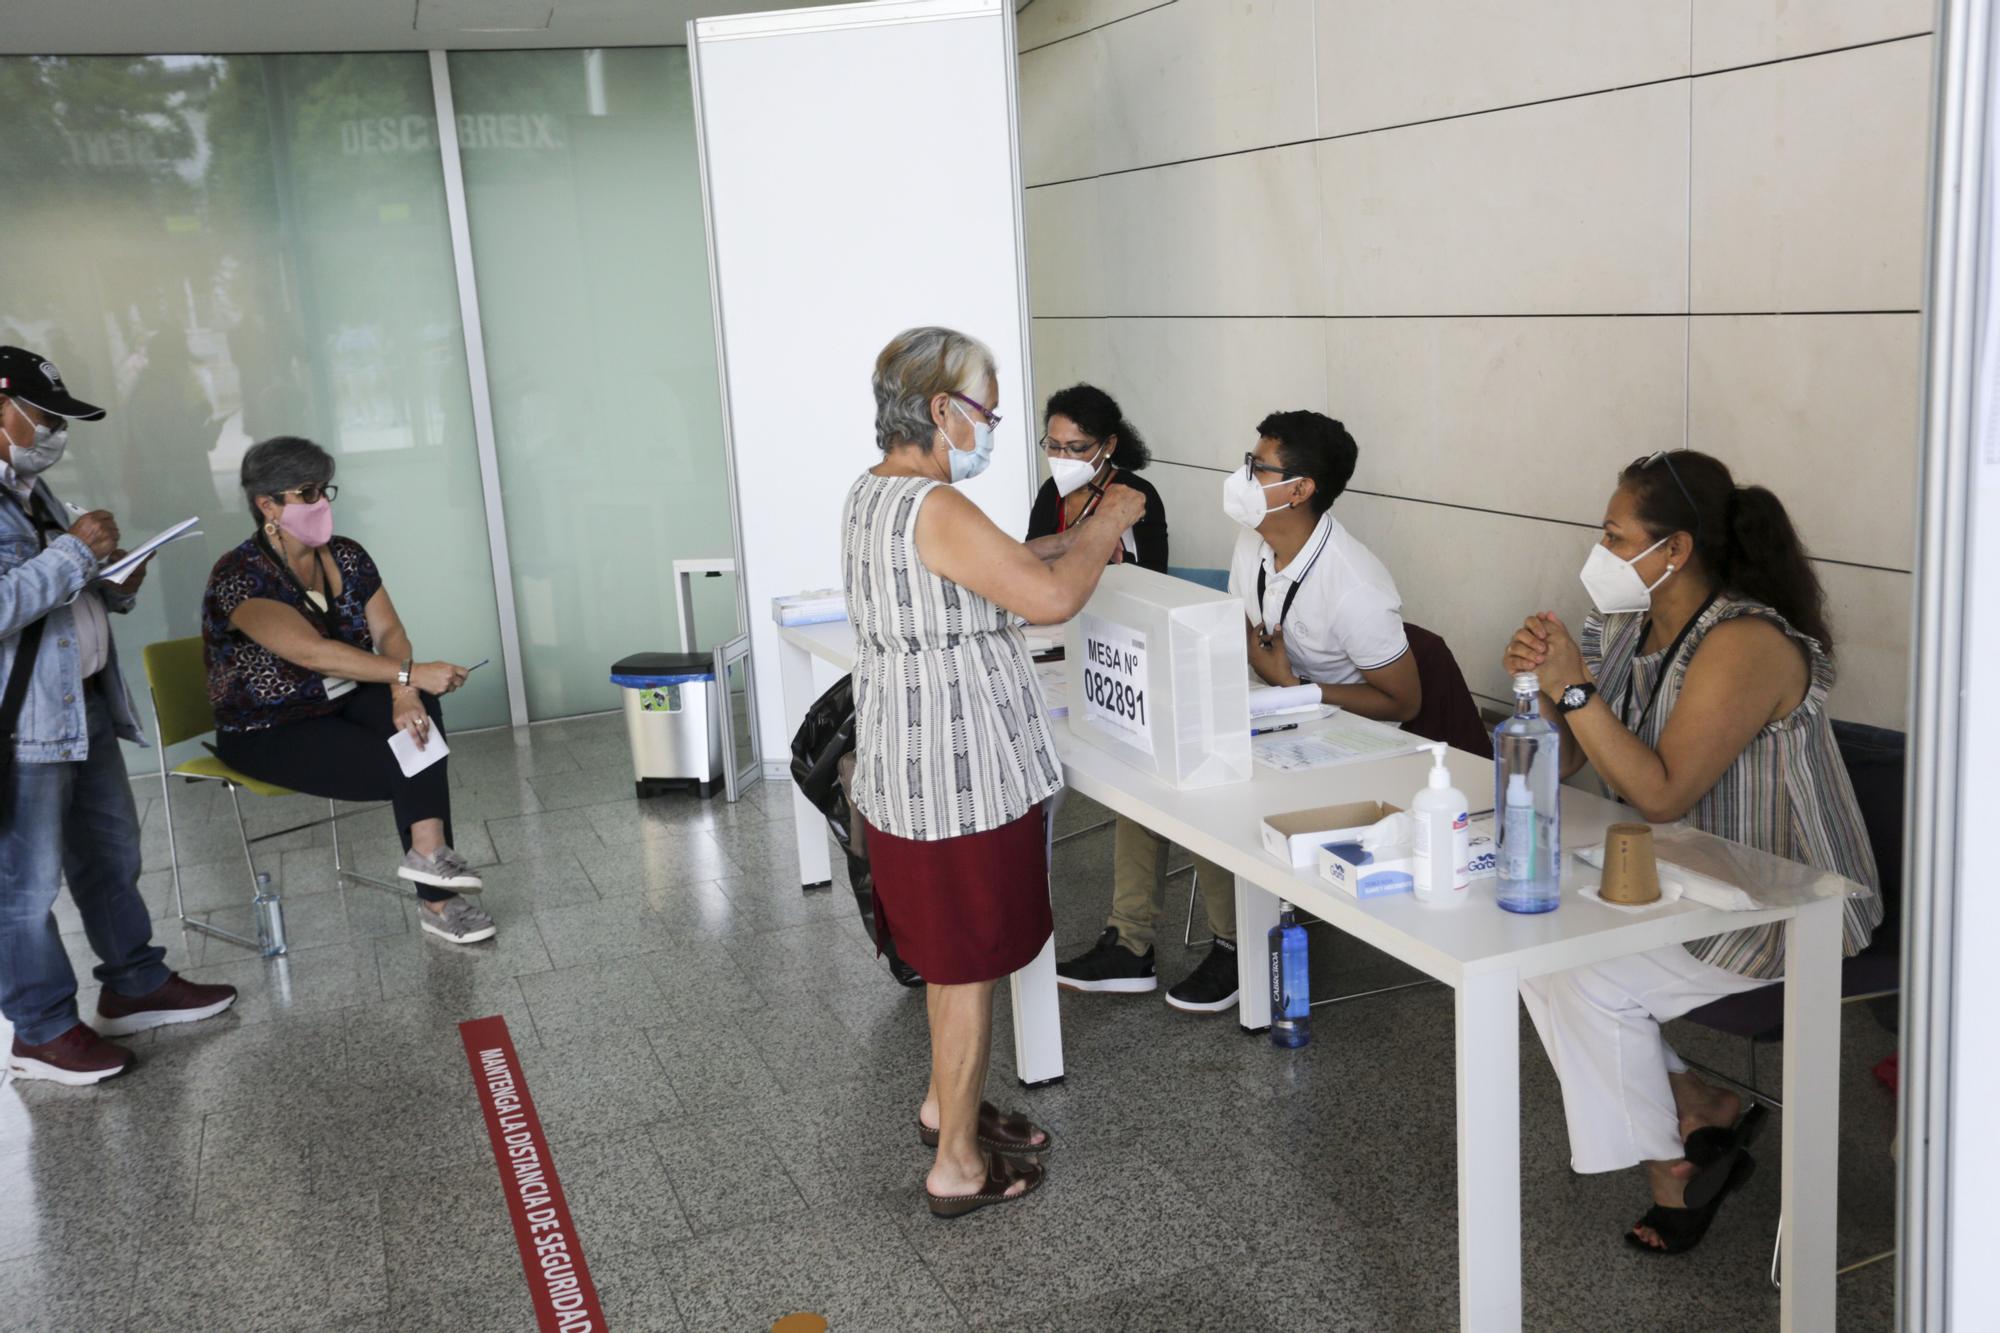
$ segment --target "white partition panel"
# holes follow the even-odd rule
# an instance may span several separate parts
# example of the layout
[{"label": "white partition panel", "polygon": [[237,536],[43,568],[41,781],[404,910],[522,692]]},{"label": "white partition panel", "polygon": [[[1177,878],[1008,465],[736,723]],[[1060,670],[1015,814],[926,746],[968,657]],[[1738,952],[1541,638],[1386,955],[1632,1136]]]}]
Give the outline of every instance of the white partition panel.
[{"label": "white partition panel", "polygon": [[[988,473],[963,489],[1007,531],[1023,534],[1038,471],[1031,447],[1037,431],[1027,368],[1027,312],[1016,135],[1012,9],[1002,0],[879,0],[873,3],[696,20],[689,27],[741,587],[758,662],[778,661],[772,597],[839,584],[839,506],[854,478],[876,460],[870,380],[874,357],[896,332],[923,323],[949,325],[983,339],[996,353],[1002,390],[995,459]],[[789,750],[778,670],[759,670],[759,715],[768,775],[779,776]]]}]

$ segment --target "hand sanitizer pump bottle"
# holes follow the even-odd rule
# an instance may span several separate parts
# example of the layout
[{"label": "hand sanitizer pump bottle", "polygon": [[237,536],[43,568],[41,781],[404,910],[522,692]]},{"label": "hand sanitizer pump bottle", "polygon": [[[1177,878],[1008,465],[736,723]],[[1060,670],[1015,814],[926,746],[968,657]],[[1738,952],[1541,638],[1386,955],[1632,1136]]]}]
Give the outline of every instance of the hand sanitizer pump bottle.
[{"label": "hand sanitizer pump bottle", "polygon": [[1415,828],[1413,848],[1414,896],[1422,906],[1447,910],[1461,906],[1468,899],[1469,822],[1468,803],[1465,794],[1452,786],[1446,759],[1449,747],[1441,742],[1430,746],[1435,760],[1426,787],[1412,798],[1410,811]]}]

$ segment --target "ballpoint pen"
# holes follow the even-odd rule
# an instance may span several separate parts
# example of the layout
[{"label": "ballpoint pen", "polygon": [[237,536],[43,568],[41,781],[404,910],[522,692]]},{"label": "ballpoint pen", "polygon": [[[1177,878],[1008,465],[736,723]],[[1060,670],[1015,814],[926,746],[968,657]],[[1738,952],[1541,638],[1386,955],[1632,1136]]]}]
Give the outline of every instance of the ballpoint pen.
[{"label": "ballpoint pen", "polygon": [[1253,738],[1260,736],[1298,729],[1299,723],[1294,722],[1260,729],[1253,728],[1251,734]]}]

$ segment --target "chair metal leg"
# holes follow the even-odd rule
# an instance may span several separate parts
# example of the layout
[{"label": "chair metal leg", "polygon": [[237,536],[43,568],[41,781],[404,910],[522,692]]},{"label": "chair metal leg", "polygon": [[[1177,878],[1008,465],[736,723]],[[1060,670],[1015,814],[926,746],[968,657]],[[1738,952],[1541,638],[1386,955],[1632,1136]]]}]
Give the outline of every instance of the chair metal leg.
[{"label": "chair metal leg", "polygon": [[338,814],[335,800],[329,799],[329,818],[328,823],[332,838],[334,864],[337,885],[342,882],[351,882],[373,887],[399,899],[408,899],[411,895],[410,891],[401,885],[348,869],[343,861],[338,830]]},{"label": "chair metal leg", "polygon": [[1199,870],[1189,866],[1193,871],[1190,878],[1190,888],[1186,912],[1186,920],[1184,928],[1183,944],[1191,947],[1214,943],[1214,936],[1200,941],[1192,941],[1192,914],[1199,889]]},{"label": "chair metal leg", "polygon": [[239,789],[235,783],[228,783],[228,789],[253,888],[252,912],[258,935],[257,947],[261,955],[268,958],[284,955],[287,951],[282,902],[271,886],[272,882],[269,873],[257,871],[241,809]]},{"label": "chair metal leg", "polygon": [[254,939],[188,916],[180,903],[178,881],[176,909],[183,927],[256,952],[266,958],[283,956],[287,951],[281,901],[270,889],[270,877],[257,870],[241,811],[237,786],[232,782],[223,782],[230,794],[247,867],[253,889],[252,912],[257,921],[259,938]]},{"label": "chair metal leg", "polygon": [[1106,819],[1094,824],[1070,832],[1053,839],[1053,845],[1060,845],[1071,840],[1091,834],[1113,826],[1115,821],[1111,819]]},{"label": "chair metal leg", "polygon": [[[1892,1249],[1863,1258],[1836,1270],[1836,1277],[1845,1276],[1896,1257],[1898,1250]],[[1774,1242],[1769,1277],[1772,1287],[1781,1289],[1780,1266],[1783,1238],[1783,1218],[1781,1214]]]},{"label": "chair metal leg", "polygon": [[166,763],[166,748],[157,718],[159,712],[155,703],[156,752],[159,757],[159,767],[163,798],[163,810],[167,830],[175,903],[175,915],[184,923],[188,920],[184,907],[181,875],[178,863],[177,846],[171,803],[171,780]]},{"label": "chair metal leg", "polygon": [[1444,985],[1432,977],[1419,980],[1380,987],[1360,992],[1348,993],[1309,1002],[1309,1007],[1315,1008],[1415,988]]}]

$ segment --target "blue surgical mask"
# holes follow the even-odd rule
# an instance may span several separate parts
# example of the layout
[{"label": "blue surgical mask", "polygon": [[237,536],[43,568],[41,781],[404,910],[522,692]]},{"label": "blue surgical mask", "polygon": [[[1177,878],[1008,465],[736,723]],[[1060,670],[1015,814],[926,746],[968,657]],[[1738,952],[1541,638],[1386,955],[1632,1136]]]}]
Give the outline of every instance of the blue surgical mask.
[{"label": "blue surgical mask", "polygon": [[973,430],[974,448],[970,451],[961,451],[952,446],[947,435],[946,439],[951,481],[955,484],[969,480],[983,473],[991,463],[994,447],[992,427],[983,421],[976,420],[956,401],[951,405],[967,420]]}]

